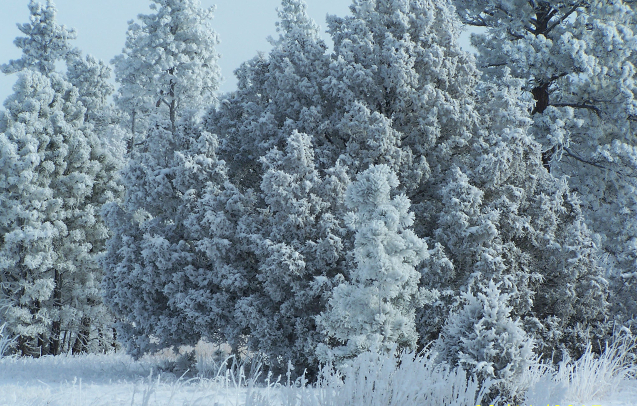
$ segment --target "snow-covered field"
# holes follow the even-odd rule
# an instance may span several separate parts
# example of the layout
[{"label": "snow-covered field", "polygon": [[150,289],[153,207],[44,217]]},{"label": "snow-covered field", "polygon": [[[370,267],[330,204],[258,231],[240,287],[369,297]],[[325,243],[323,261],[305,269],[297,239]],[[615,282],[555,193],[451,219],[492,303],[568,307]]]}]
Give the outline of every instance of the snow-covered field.
[{"label": "snow-covered field", "polygon": [[125,354],[98,355],[43,357],[39,359],[21,358],[5,358],[0,361],[0,405],[58,405],[62,406],[101,405],[244,405],[247,389],[244,381],[235,385],[231,379],[180,378],[171,373],[158,372],[158,363],[154,360],[144,359],[137,362]]},{"label": "snow-covered field", "polygon": [[[280,381],[253,387],[239,369],[232,374],[225,367],[215,372],[210,370],[210,363],[204,369],[205,357],[198,357],[198,366],[206,372],[195,378],[178,377],[174,374],[157,370],[166,360],[155,357],[136,361],[123,354],[45,357],[35,359],[6,357],[0,360],[0,405],[52,405],[69,406],[92,405],[202,405],[223,406],[246,405],[319,406],[442,405],[475,406],[473,400],[480,389],[476,383],[465,378],[464,372],[435,366],[427,356],[414,358],[406,355],[397,367],[394,358],[368,353],[359,357],[345,380],[333,373],[326,374],[318,387],[307,386],[300,382],[288,384],[285,377]],[[580,360],[563,364],[558,371],[544,371],[540,368],[528,374],[526,384],[530,387],[525,405],[553,405],[604,406],[637,405],[637,366],[620,345],[609,349],[601,358],[586,355]]]}]

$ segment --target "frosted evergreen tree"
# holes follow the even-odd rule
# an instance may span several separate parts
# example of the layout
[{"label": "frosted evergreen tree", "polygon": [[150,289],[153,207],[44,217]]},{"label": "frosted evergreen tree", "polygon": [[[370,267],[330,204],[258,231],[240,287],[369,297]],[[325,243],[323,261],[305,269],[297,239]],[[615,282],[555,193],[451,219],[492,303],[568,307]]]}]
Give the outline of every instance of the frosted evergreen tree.
[{"label": "frosted evergreen tree", "polygon": [[411,201],[418,205],[426,192],[424,186],[430,177],[438,181],[445,168],[444,162],[449,162],[454,147],[464,145],[471,136],[477,118],[474,111],[474,90],[478,80],[477,72],[470,55],[462,51],[455,41],[460,28],[449,6],[444,2],[373,1],[354,1],[351,7],[352,15],[344,18],[328,17],[329,31],[334,41],[334,53],[328,76],[324,81],[324,90],[337,111],[336,135],[332,136],[336,157],[346,148],[348,152],[341,157],[358,171],[363,170],[370,164],[386,163],[399,174],[401,187],[406,189],[410,197],[423,196]]},{"label": "frosted evergreen tree", "polygon": [[398,176],[386,165],[371,166],[359,175],[347,190],[346,205],[351,211],[347,219],[348,227],[356,233],[354,248],[356,268],[347,273],[347,280],[334,288],[327,311],[321,314],[317,321],[328,337],[332,348],[322,345],[318,350],[323,362],[335,360],[339,362],[371,349],[386,351],[397,349],[414,349],[417,341],[415,322],[415,309],[421,305],[418,289],[420,274],[415,268],[428,256],[426,243],[410,229],[414,221],[414,214],[409,211],[410,201],[404,194],[392,197],[390,193],[398,187]]},{"label": "frosted evergreen tree", "polygon": [[[336,189],[335,197],[342,196],[342,186],[372,165],[385,164],[400,177],[397,193],[405,193],[413,204],[415,234],[431,239],[429,255],[419,267],[423,294],[433,303],[418,311],[416,326],[420,347],[437,338],[450,311],[457,310],[454,298],[483,278],[505,281],[503,293],[511,295],[514,316],[520,318],[528,332],[547,345],[538,351],[578,347],[575,337],[591,336],[591,327],[606,317],[606,281],[601,276],[590,233],[583,224],[578,201],[569,193],[567,185],[551,176],[542,166],[540,145],[529,136],[528,106],[519,96],[520,83],[508,77],[500,88],[480,82],[473,57],[461,50],[456,41],[461,28],[454,9],[447,2],[354,1],[351,17],[328,19],[335,50],[328,55],[300,1],[283,1],[280,26],[285,30],[268,55],[260,55],[237,70],[239,88],[203,119],[206,130],[219,136],[219,156],[228,161],[228,176],[244,197],[249,192],[264,197],[254,200],[256,216],[246,224],[248,235],[257,234],[247,224],[261,224],[258,234],[275,243],[271,247],[286,248],[285,255],[277,250],[249,249],[257,261],[240,272],[254,280],[271,280],[263,271],[276,268],[263,265],[287,257],[292,271],[303,269],[304,255],[296,256],[285,244],[298,241],[296,236],[267,231],[268,226],[278,231],[275,210],[265,202],[272,198],[263,193],[264,179],[271,179],[269,169],[274,162],[273,148],[286,151],[285,139],[296,131],[311,137],[315,169],[320,178],[335,171],[343,181]],[[350,252],[355,240],[355,232],[346,233],[341,239],[344,253]],[[569,307],[567,301],[550,301],[565,292],[581,292]],[[248,299],[241,301],[242,313],[260,321],[258,308],[251,313]],[[333,217],[340,219],[349,211],[342,204],[331,204]],[[338,274],[330,283],[339,285],[338,273],[347,274],[340,264],[329,271]],[[341,261],[352,269],[355,265],[347,254]],[[255,163],[264,155],[270,166],[261,167]],[[259,344],[276,342],[268,337],[267,340],[254,339],[257,351]],[[328,201],[329,194],[318,196]]]},{"label": "frosted evergreen tree", "polygon": [[[489,379],[494,381],[500,395],[510,401],[519,400],[526,388],[522,381],[534,358],[533,350],[534,342],[524,330],[520,319],[513,319],[511,313],[513,308],[509,303],[510,295],[501,293],[498,287],[502,284],[490,281],[488,285],[479,284],[479,289],[475,294],[471,291],[463,292],[461,298],[461,309],[451,315],[445,324],[440,337],[434,347],[446,359],[474,374],[483,382]],[[492,396],[496,392],[492,389]]]},{"label": "frosted evergreen tree", "polygon": [[16,44],[24,50],[23,58],[2,66],[4,72],[20,72],[14,95],[7,98],[0,122],[2,137],[1,160],[7,164],[2,166],[2,241],[0,247],[0,261],[2,272],[2,302],[9,302],[2,311],[11,334],[18,338],[18,351],[24,355],[57,354],[63,351],[79,352],[105,350],[113,343],[109,316],[102,303],[99,287],[102,274],[95,258],[102,252],[108,232],[99,216],[101,204],[117,197],[118,187],[114,180],[116,166],[89,124],[84,121],[86,109],[79,99],[79,91],[54,69],[56,60],[68,60],[79,53],[65,41],[73,37],[70,31],[55,22],[55,9],[51,2],[45,6],[32,2],[29,6],[32,14],[31,23],[19,26],[28,37],[16,39]]},{"label": "frosted evergreen tree", "polygon": [[500,290],[509,295],[514,317],[520,317],[527,332],[537,339],[537,351],[547,355],[567,349],[576,355],[585,348],[586,340],[602,339],[606,326],[608,285],[589,231],[584,224],[577,198],[571,194],[565,181],[557,181],[542,167],[540,146],[527,134],[528,119],[514,82],[500,88],[486,84],[479,88],[483,102],[478,109],[484,130],[474,141],[474,153],[456,161],[459,165],[451,170],[447,181],[440,190],[441,204],[435,234],[437,262],[430,264],[426,285],[442,294],[436,306],[426,308],[422,315],[427,327],[420,331],[424,341],[435,339],[446,319],[446,311],[439,312],[436,307],[455,309],[455,296],[485,278],[504,282]]},{"label": "frosted evergreen tree", "polygon": [[[165,198],[166,216],[152,216],[141,209],[134,211],[128,209],[136,202],[130,196],[130,187],[123,203],[105,206],[104,215],[113,236],[108,242],[106,255],[101,260],[106,273],[103,286],[107,303],[120,318],[118,327],[119,339],[133,355],[140,356],[146,352],[174,345],[195,344],[202,335],[217,342],[223,323],[211,324],[215,314],[226,309],[203,307],[214,303],[213,290],[218,286],[211,283],[214,267],[221,267],[222,251],[215,251],[219,256],[214,258],[215,262],[208,262],[205,254],[213,250],[207,247],[203,232],[214,215],[209,206],[199,211],[206,201],[217,196],[213,185],[224,185],[224,162],[215,160],[216,138],[206,133],[191,133],[191,146],[185,151],[175,151],[171,167],[164,169],[165,176],[159,176],[155,198]],[[209,225],[217,235],[224,233],[220,222]],[[212,244],[223,245],[219,250],[229,248],[213,238]],[[159,339],[158,343],[150,343],[151,334]],[[224,204],[230,205],[228,194]],[[131,164],[127,171],[134,169]],[[146,184],[151,189],[154,184]]]},{"label": "frosted evergreen tree", "polygon": [[68,62],[66,75],[67,79],[74,87],[78,89],[79,100],[86,109],[85,117],[85,121],[94,125],[96,131],[102,133],[102,137],[113,137],[112,133],[116,131],[115,127],[118,123],[119,119],[118,115],[109,99],[114,93],[114,86],[109,82],[112,73],[112,69],[102,61],[98,60],[91,56],[81,57],[81,55],[73,55]]},{"label": "frosted evergreen tree", "polygon": [[47,0],[46,5],[33,0],[28,5],[30,12],[30,23],[18,24],[18,28],[26,37],[17,37],[14,43],[23,53],[20,59],[12,60],[9,63],[2,65],[1,71],[7,74],[20,72],[27,68],[38,71],[45,76],[55,71],[55,62],[64,61],[70,56],[78,53],[77,49],[72,47],[69,41],[76,39],[76,31],[57,24],[56,19],[57,10],[51,0]]},{"label": "frosted evergreen tree", "polygon": [[219,135],[219,156],[228,162],[228,176],[239,194],[233,201],[251,202],[252,208],[239,217],[236,209],[229,210],[212,200],[208,202],[229,227],[237,230],[228,251],[240,253],[227,269],[235,274],[230,300],[235,309],[234,318],[242,324],[228,339],[235,344],[240,337],[235,334],[240,331],[249,348],[264,353],[271,367],[285,369],[288,359],[296,365],[312,366],[317,364],[314,349],[323,338],[316,328],[314,319],[324,308],[335,277],[343,272],[342,264],[351,241],[342,241],[344,231],[337,213],[342,212],[345,188],[349,181],[346,168],[317,153],[328,140],[322,134],[329,130],[323,109],[322,80],[329,65],[329,57],[316,25],[307,15],[304,2],[297,0],[283,0],[279,12],[279,38],[271,41],[274,49],[267,55],[260,55],[242,65],[236,72],[239,82],[237,91],[228,95],[217,108],[211,110],[204,119],[206,130]]},{"label": "frosted evergreen tree", "polygon": [[[168,346],[195,343],[201,335],[201,330],[192,325],[197,322],[182,312],[183,299],[179,294],[179,280],[195,261],[195,244],[185,223],[193,206],[185,203],[195,193],[202,197],[206,173],[185,175],[194,169],[190,163],[199,155],[205,154],[208,135],[199,129],[199,115],[203,109],[215,104],[215,93],[220,79],[215,48],[218,39],[208,23],[213,11],[201,9],[197,0],[153,0],[151,6],[156,13],[138,16],[142,24],[130,22],[124,53],[114,59],[116,79],[120,85],[116,99],[120,108],[130,115],[132,140],[129,144],[129,162],[122,175],[126,193],[121,203],[112,205],[105,209],[106,220],[114,234],[102,263],[106,273],[104,288],[107,303],[120,317],[121,340],[133,354],[140,355],[149,350]],[[150,345],[150,335],[158,338],[158,345]]]},{"label": "frosted evergreen tree", "polygon": [[55,285],[52,271],[58,256],[53,249],[53,240],[58,237],[62,224],[55,224],[49,214],[57,211],[61,205],[60,200],[55,198],[50,187],[50,174],[55,167],[53,162],[42,162],[45,154],[39,152],[41,143],[48,144],[48,137],[43,131],[32,131],[47,126],[46,118],[40,119],[40,108],[48,110],[55,94],[48,79],[41,74],[29,70],[23,74],[14,88],[15,107],[23,106],[27,107],[21,123],[10,124],[11,106],[4,102],[9,111],[4,111],[0,125],[0,135],[2,170],[0,177],[2,189],[1,211],[2,215],[1,227],[3,237],[0,254],[0,264],[2,271],[2,294],[3,302],[2,317],[7,323],[10,334],[19,338],[19,351],[23,354],[39,353],[38,347],[43,347],[51,331],[52,319],[47,310]]},{"label": "frosted evergreen tree", "polygon": [[174,182],[184,189],[183,203],[187,213],[184,223],[189,241],[195,253],[193,261],[173,278],[174,282],[171,286],[171,294],[179,308],[189,319],[195,331],[210,342],[227,343],[231,345],[234,354],[238,355],[241,348],[245,348],[246,335],[245,324],[237,315],[237,302],[254,291],[255,279],[251,271],[257,259],[246,243],[247,237],[245,222],[253,215],[255,203],[253,194],[249,191],[243,193],[229,181],[225,162],[217,158],[218,141],[215,136],[204,133],[191,148],[188,154],[179,154],[177,158],[181,168]]},{"label": "frosted evergreen tree", "polygon": [[[109,82],[112,71],[109,66],[89,55],[82,57],[78,52],[67,59],[66,79],[78,90],[78,100],[85,109],[84,122],[91,137],[91,158],[100,163],[101,169],[96,175],[93,192],[89,200],[97,209],[108,203],[118,200],[123,196],[123,187],[119,179],[119,172],[124,165],[124,148],[122,132],[119,126],[120,116],[109,99],[114,91],[113,85]],[[85,316],[81,321],[82,339],[75,342],[74,351],[89,348],[96,342],[90,335],[91,320],[109,319],[109,325],[101,326],[97,334],[115,346],[115,334],[112,323],[113,319],[104,306],[100,306],[99,311],[94,314]],[[102,303],[101,269],[95,271],[93,278],[77,281],[78,286],[84,287],[76,289],[76,294],[87,294],[86,301],[93,303]],[[110,234],[101,221],[98,235],[92,235],[95,252],[104,252],[106,239]]]},{"label": "frosted evergreen tree", "polygon": [[218,40],[210,25],[213,9],[201,9],[199,0],[151,0],[150,8],[157,11],[152,14],[139,14],[140,22],[130,21],[125,46],[121,54],[113,58],[116,80],[120,85],[115,99],[120,109],[129,115],[131,136],[129,149],[146,138],[146,132],[153,129],[160,118],[165,121],[160,124],[174,134],[180,119],[200,113],[202,109],[214,104],[216,91],[220,80],[220,73],[217,63],[218,55],[215,50]]},{"label": "frosted evergreen tree", "polygon": [[345,230],[336,214],[343,205],[343,188],[349,181],[342,167],[334,167],[321,176],[316,169],[314,151],[309,136],[295,131],[288,138],[284,152],[274,148],[261,159],[265,170],[257,197],[265,203],[265,207],[244,221],[247,246],[258,261],[253,289],[248,296],[239,301],[237,315],[250,333],[247,346],[258,349],[267,355],[270,366],[284,371],[289,360],[296,365],[318,365],[313,351],[324,340],[315,320],[323,309],[336,280],[344,271],[345,252],[351,244],[343,241]]},{"label": "frosted evergreen tree", "polygon": [[[301,0],[283,0],[278,11],[279,18],[278,27],[279,39],[270,39],[273,48],[268,55],[261,54],[243,64],[235,71],[238,81],[238,89],[225,97],[218,109],[211,110],[204,120],[206,130],[220,135],[220,156],[228,162],[230,175],[234,183],[258,190],[263,169],[258,160],[274,147],[284,151],[287,138],[295,130],[312,136],[315,149],[321,151],[320,146],[326,143],[330,133],[329,122],[325,121],[324,101],[322,80],[329,65],[329,57],[326,53],[327,47],[320,37],[319,28],[307,15],[305,3]],[[330,166],[322,156],[318,154],[316,162]]]},{"label": "frosted evergreen tree", "polygon": [[513,76],[524,80],[525,97],[534,101],[529,109],[533,122],[531,133],[542,145],[544,166],[557,177],[567,175],[570,188],[579,195],[587,224],[596,234],[594,240],[606,258],[605,265],[614,283],[615,310],[624,313],[623,319],[635,317],[636,313],[634,270],[637,258],[635,242],[637,237],[635,194],[637,183],[635,163],[635,116],[637,105],[634,86],[637,43],[634,31],[636,21],[633,6],[630,1],[506,1],[492,0],[481,2],[455,0],[459,14],[466,24],[486,28],[486,33],[473,36],[473,42],[479,52],[478,58],[485,73],[493,80],[499,80],[506,66]]},{"label": "frosted evergreen tree", "polygon": [[[525,106],[514,89],[520,85],[504,74],[503,86],[497,87],[479,82],[477,69],[471,56],[460,49],[456,39],[461,28],[452,6],[445,2],[369,1],[354,1],[350,18],[329,18],[330,31],[335,44],[328,78],[323,81],[325,93],[334,96],[330,104],[347,119],[338,128],[344,152],[339,159],[358,171],[361,157],[374,157],[373,152],[382,148],[388,151],[376,157],[376,163],[387,163],[399,175],[402,189],[413,203],[416,234],[432,239],[432,251],[421,267],[423,286],[436,301],[423,309],[418,325],[421,346],[436,338],[450,310],[454,308],[454,297],[481,278],[505,279],[504,292],[512,295],[515,317],[522,317],[529,332],[547,342],[546,352],[565,346],[574,349],[580,337],[594,335],[589,329],[605,318],[607,287],[588,231],[583,224],[577,198],[569,194],[567,186],[543,170],[539,145],[527,134],[530,121],[524,113]],[[386,122],[384,136],[349,136],[347,122],[366,121],[347,117],[361,117],[365,110],[369,111],[367,123]],[[554,305],[544,297],[572,291],[577,287],[589,291],[571,306]],[[374,134],[369,127],[358,124],[352,128],[367,135]],[[572,237],[579,242],[572,245],[564,243]],[[460,184],[455,180],[458,174],[466,176]],[[558,331],[571,331],[560,337]]]}]

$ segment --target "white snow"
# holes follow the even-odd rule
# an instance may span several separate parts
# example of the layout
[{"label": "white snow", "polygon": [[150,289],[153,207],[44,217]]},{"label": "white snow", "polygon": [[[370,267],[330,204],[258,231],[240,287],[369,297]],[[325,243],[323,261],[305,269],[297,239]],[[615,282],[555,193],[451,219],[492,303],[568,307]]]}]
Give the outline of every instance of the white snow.
[{"label": "white snow", "polygon": [[[318,388],[301,382],[286,383],[286,377],[254,387],[242,372],[228,373],[224,367],[211,378],[179,378],[170,373],[159,374],[156,368],[168,359],[164,357],[145,357],[138,361],[125,354],[44,356],[38,359],[7,357],[0,359],[0,405],[48,405],[52,406],[117,405],[132,405],[293,406],[372,406],[389,405],[404,406],[428,404],[470,406],[477,387],[473,380],[466,381],[464,372],[436,367],[429,352],[415,359],[410,355],[402,355],[398,366],[393,356],[364,353],[343,371],[348,376],[343,380],[337,372],[326,372]],[[628,346],[621,343],[611,347],[599,358],[586,353],[580,360],[564,363],[556,373],[549,373],[536,369],[529,373],[529,381],[533,381],[524,406],[541,405],[616,406],[637,404],[637,366],[629,360]],[[198,366],[206,362],[199,353]]]}]

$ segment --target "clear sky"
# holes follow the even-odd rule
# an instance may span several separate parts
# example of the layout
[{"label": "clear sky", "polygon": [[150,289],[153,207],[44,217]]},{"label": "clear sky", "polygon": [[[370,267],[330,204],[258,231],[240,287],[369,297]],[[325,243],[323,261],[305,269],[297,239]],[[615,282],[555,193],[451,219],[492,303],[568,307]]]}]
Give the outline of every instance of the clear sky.
[{"label": "clear sky", "polygon": [[[280,0],[200,0],[203,7],[217,6],[212,26],[219,35],[221,42],[217,49],[221,55],[220,64],[224,81],[220,90],[224,92],[234,90],[236,83],[233,72],[241,63],[254,57],[258,51],[267,52],[270,48],[267,36],[277,37],[275,24],[277,17],[276,9],[280,4]],[[53,0],[58,11],[57,20],[59,24],[76,29],[79,38],[73,42],[83,53],[91,55],[108,62],[116,55],[120,53],[124,44],[127,22],[141,13],[146,14],[151,13],[149,0]],[[15,24],[29,22],[28,0],[0,0],[0,64],[20,57],[20,50],[13,45],[13,40],[21,34]],[[350,0],[306,0],[309,14],[319,25],[324,32],[326,28],[325,17],[328,13],[343,16],[349,13]],[[12,87],[17,79],[16,75],[5,75],[0,72],[0,104],[12,93]],[[324,39],[329,40],[328,36],[324,33]]]}]

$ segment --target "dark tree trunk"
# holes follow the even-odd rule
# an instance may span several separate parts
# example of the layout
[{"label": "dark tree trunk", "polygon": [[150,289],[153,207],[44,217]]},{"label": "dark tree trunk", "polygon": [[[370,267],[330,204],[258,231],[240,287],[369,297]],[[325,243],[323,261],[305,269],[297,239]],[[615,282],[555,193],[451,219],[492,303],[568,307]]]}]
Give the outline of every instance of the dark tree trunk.
[{"label": "dark tree trunk", "polygon": [[78,354],[87,352],[88,342],[90,331],[91,319],[88,317],[83,317],[81,323],[79,331],[72,349],[72,354]]},{"label": "dark tree trunk", "polygon": [[[548,2],[542,1],[532,2],[537,16],[532,21],[534,27],[533,34],[537,36],[542,35],[547,35],[549,28],[549,24],[552,18],[556,15],[557,11]],[[549,88],[554,79],[538,83],[531,91],[535,101],[535,105],[531,113],[532,115],[537,114],[542,114],[550,104],[550,97]],[[557,147],[553,146],[552,148],[542,152],[542,162],[544,167],[550,172],[550,164]]]},{"label": "dark tree trunk", "polygon": [[135,141],[135,134],[136,116],[137,112],[133,110],[131,120],[131,137],[128,141],[127,146],[127,151],[129,155],[132,151],[134,147]]},{"label": "dark tree trunk", "polygon": [[[49,352],[53,355],[59,355],[60,353],[61,320],[61,316],[59,313],[57,317],[52,323],[51,335]],[[55,285],[53,293],[53,305],[54,309],[60,311],[62,304],[62,276],[59,270],[55,269],[54,278]]]},{"label": "dark tree trunk", "polygon": [[532,89],[532,94],[536,102],[532,114],[538,113],[542,114],[549,105],[549,87],[550,83],[542,83]]}]

